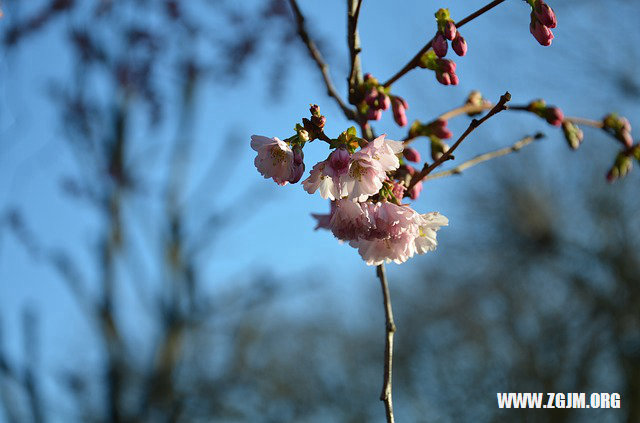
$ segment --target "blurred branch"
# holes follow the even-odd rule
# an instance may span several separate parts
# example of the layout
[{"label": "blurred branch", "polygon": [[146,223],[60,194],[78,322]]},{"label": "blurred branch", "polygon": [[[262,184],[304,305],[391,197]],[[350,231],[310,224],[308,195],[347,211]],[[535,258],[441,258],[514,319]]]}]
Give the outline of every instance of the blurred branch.
[{"label": "blurred branch", "polygon": [[510,146],[489,152],[479,155],[474,158],[469,160],[454,168],[444,171],[429,175],[424,178],[425,181],[460,174],[465,170],[481,163],[516,152],[535,141],[545,137],[544,133],[537,133],[532,136],[525,137]]},{"label": "blurred branch", "polygon": [[313,40],[309,36],[305,24],[305,19],[296,1],[297,0],[289,0],[291,7],[296,18],[297,30],[299,36],[306,46],[311,57],[313,59],[321,73],[327,89],[327,94],[334,99],[343,112],[347,119],[355,120],[357,116],[356,112],[348,106],[340,96],[332,82],[329,72],[329,66],[325,61]]},{"label": "blurred branch", "polygon": [[496,105],[483,117],[479,120],[473,119],[465,131],[450,149],[445,152],[440,158],[430,165],[429,166],[426,162],[421,171],[413,176],[407,190],[408,193],[416,184],[420,182],[436,168],[444,162],[453,158],[452,154],[464,140],[470,134],[478,127],[487,120],[498,113],[507,109],[506,104],[511,98],[510,92],[506,92],[500,99]]},{"label": "blurred branch", "polygon": [[394,323],[392,307],[384,263],[377,266],[376,272],[381,284],[383,296],[383,302],[385,310],[386,334],[384,370],[383,385],[380,400],[384,402],[386,414],[387,423],[393,423],[394,419],[392,401],[392,371],[394,334],[397,328]]}]

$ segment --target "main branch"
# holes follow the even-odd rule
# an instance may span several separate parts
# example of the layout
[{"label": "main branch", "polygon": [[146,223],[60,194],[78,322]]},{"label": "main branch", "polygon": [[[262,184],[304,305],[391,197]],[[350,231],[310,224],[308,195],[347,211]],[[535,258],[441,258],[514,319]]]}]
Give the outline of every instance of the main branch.
[{"label": "main branch", "polygon": [[321,73],[327,90],[327,94],[334,99],[343,112],[347,119],[354,120],[356,117],[356,112],[347,105],[341,97],[335,87],[331,79],[329,71],[329,67],[313,40],[310,37],[306,29],[305,19],[296,1],[297,0],[289,0],[293,12],[296,20],[298,35],[306,46],[311,58],[313,59]]},{"label": "main branch", "polygon": [[383,295],[383,300],[385,311],[386,340],[385,347],[384,374],[382,391],[379,399],[384,402],[386,414],[387,423],[393,423],[394,419],[392,401],[392,371],[394,334],[397,329],[394,322],[392,308],[385,268],[384,264],[377,265],[377,275],[380,281]]}]

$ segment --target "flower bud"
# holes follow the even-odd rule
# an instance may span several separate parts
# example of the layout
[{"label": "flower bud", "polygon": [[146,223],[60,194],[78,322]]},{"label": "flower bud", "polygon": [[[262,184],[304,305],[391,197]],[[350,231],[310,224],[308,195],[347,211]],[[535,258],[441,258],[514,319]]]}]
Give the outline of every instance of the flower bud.
[{"label": "flower bud", "polygon": [[392,192],[396,199],[401,200],[404,196],[404,195],[406,188],[403,184],[394,181],[393,185]]},{"label": "flower bud", "polygon": [[449,40],[453,40],[456,36],[458,33],[457,34],[457,29],[454,22],[452,20],[448,20],[444,25],[444,37]]},{"label": "flower bud", "polygon": [[321,115],[319,116],[315,115],[311,117],[311,122],[315,125],[320,129],[324,128],[324,127],[326,123],[326,117]]},{"label": "flower bud", "polygon": [[615,162],[613,166],[608,172],[606,176],[608,182],[613,182],[618,179],[626,176],[631,170],[633,166],[632,158],[623,152],[622,152],[617,155]]},{"label": "flower bud", "polygon": [[374,106],[378,96],[378,92],[376,89],[372,87],[366,94],[364,99],[367,104],[371,107],[373,107]]},{"label": "flower bud", "polygon": [[389,96],[382,92],[381,91],[378,95],[378,103],[379,107],[383,110],[388,110],[391,105],[391,101],[389,97]]},{"label": "flower bud", "polygon": [[305,129],[299,129],[298,132],[298,137],[300,141],[305,142],[309,141],[310,137],[309,136],[309,132]]},{"label": "flower bud", "polygon": [[449,147],[447,144],[436,138],[432,138],[431,141],[431,158],[435,161],[439,160],[442,156],[442,155],[448,151]]},{"label": "flower bud", "polygon": [[465,39],[458,33],[452,43],[452,47],[455,53],[459,56],[463,56],[466,54],[467,50],[467,44]]},{"label": "flower bud", "polygon": [[444,73],[441,71],[436,71],[436,78],[441,84],[446,85],[451,85],[451,78],[449,74],[448,73]]},{"label": "flower bud", "polygon": [[407,124],[406,110],[408,107],[408,105],[404,99],[400,97],[393,97],[391,101],[392,105],[392,109],[394,117],[395,122],[400,126],[406,126]]},{"label": "flower bud", "polygon": [[563,112],[560,108],[554,107],[547,107],[544,112],[544,117],[548,123],[554,126],[560,126],[564,118]]},{"label": "flower bud", "polygon": [[578,126],[571,122],[567,120],[562,122],[562,127],[563,133],[568,144],[570,148],[574,150],[578,149],[582,142],[584,138],[582,130]]},{"label": "flower bud", "polygon": [[340,175],[345,173],[348,168],[350,159],[351,156],[347,150],[343,148],[338,148],[332,152],[329,156],[329,161],[331,168],[335,170]]},{"label": "flower bud", "polygon": [[415,149],[411,147],[408,147],[403,150],[403,154],[406,159],[411,162],[415,162],[416,163],[421,162],[421,157],[419,152]]},{"label": "flower bud", "polygon": [[447,126],[448,121],[441,119],[437,119],[428,125],[428,129],[431,135],[433,135],[441,139],[450,139],[453,135]]},{"label": "flower bud", "polygon": [[293,159],[294,165],[299,165],[303,163],[304,155],[301,147],[299,146],[294,146],[293,151]]},{"label": "flower bud", "polygon": [[321,115],[319,106],[315,104],[314,104],[310,106],[310,112],[312,116],[316,116],[320,117]]},{"label": "flower bud", "polygon": [[444,36],[441,32],[437,32],[432,43],[432,47],[437,56],[441,58],[446,56],[448,48],[448,43]]},{"label": "flower bud", "polygon": [[382,115],[382,110],[373,108],[374,107],[370,107],[367,112],[366,119],[369,120],[380,120],[380,119]]},{"label": "flower bud", "polygon": [[550,28],[555,28],[557,24],[556,16],[552,8],[546,4],[543,0],[539,0],[533,10],[533,15],[534,13],[536,19],[543,25]]},{"label": "flower bud", "polygon": [[550,46],[554,36],[550,29],[535,18],[535,17],[532,13],[531,17],[530,28],[530,32],[539,43],[544,46]]},{"label": "flower bud", "polygon": [[408,195],[412,200],[416,200],[419,196],[422,190],[423,186],[422,181],[421,181],[417,183],[409,190]]}]

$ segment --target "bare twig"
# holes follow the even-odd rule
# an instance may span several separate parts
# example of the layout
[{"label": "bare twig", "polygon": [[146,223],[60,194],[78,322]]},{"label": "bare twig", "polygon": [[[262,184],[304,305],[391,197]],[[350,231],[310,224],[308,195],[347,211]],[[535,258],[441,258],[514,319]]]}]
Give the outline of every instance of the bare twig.
[{"label": "bare twig", "polygon": [[306,46],[310,55],[316,64],[322,75],[327,89],[327,94],[334,99],[347,118],[351,120],[355,120],[357,116],[356,112],[349,107],[342,99],[332,82],[329,72],[329,67],[313,40],[309,36],[305,24],[305,19],[296,1],[297,0],[289,0],[292,9],[296,19],[297,31],[299,36]]},{"label": "bare twig", "polygon": [[[405,66],[388,80],[384,83],[384,87],[388,87],[404,75],[417,66],[421,58],[432,46],[433,38],[431,39]],[[506,0],[495,0],[456,23],[457,28],[462,27],[462,26],[485,13],[491,9],[504,2]]]},{"label": "bare twig", "polygon": [[475,157],[465,162],[460,165],[448,170],[429,175],[424,178],[425,181],[460,174],[465,170],[484,162],[519,151],[526,146],[539,139],[544,138],[544,133],[537,133],[532,136],[525,137],[510,146],[482,154]]},{"label": "bare twig", "polygon": [[436,168],[444,162],[453,158],[452,154],[457,148],[467,137],[467,136],[488,119],[507,108],[506,104],[511,98],[510,92],[506,92],[500,99],[496,105],[483,117],[479,120],[473,119],[465,131],[449,150],[446,151],[440,158],[430,165],[429,166],[426,162],[421,171],[413,176],[407,190],[408,193],[416,184],[420,182]]},{"label": "bare twig", "polygon": [[394,335],[396,328],[394,321],[391,302],[384,263],[377,266],[377,275],[380,281],[383,295],[383,300],[385,311],[386,340],[385,347],[384,374],[382,391],[379,399],[384,402],[386,414],[387,423],[393,423],[394,419],[392,401],[392,375],[393,347]]}]

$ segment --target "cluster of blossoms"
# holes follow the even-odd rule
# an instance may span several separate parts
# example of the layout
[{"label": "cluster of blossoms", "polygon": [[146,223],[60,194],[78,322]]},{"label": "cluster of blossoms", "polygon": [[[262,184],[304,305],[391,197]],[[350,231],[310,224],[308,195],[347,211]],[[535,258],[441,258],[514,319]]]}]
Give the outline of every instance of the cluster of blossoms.
[{"label": "cluster of blossoms", "polygon": [[539,43],[544,46],[549,46],[553,40],[554,36],[551,29],[556,27],[557,21],[555,14],[552,8],[545,3],[544,0],[526,0],[532,8],[530,26],[530,32]]},{"label": "cluster of blossoms", "polygon": [[[297,134],[285,140],[253,135],[251,143],[252,147],[258,154],[255,161],[258,171],[266,178],[271,178],[280,185],[300,180],[299,172],[304,170],[302,150],[306,142],[317,138],[328,142],[333,150],[326,159],[314,165],[308,178],[302,182],[304,190],[311,194],[318,192],[321,197],[331,201],[331,213],[323,215],[314,215],[318,223],[317,228],[329,229],[337,238],[356,248],[367,265],[377,265],[388,262],[402,263],[415,255],[434,250],[437,244],[435,231],[448,224],[447,218],[437,213],[420,214],[407,205],[401,203],[403,196],[417,198],[422,187],[421,183],[415,184],[410,192],[404,192],[415,169],[402,161],[420,161],[420,154],[413,148],[405,149],[402,142],[390,140],[383,135],[369,142],[357,137],[353,127],[343,133],[336,139],[329,139],[322,131],[311,133],[306,129],[308,120],[302,125],[296,125]],[[319,116],[318,106],[311,106],[312,115]]]}]

